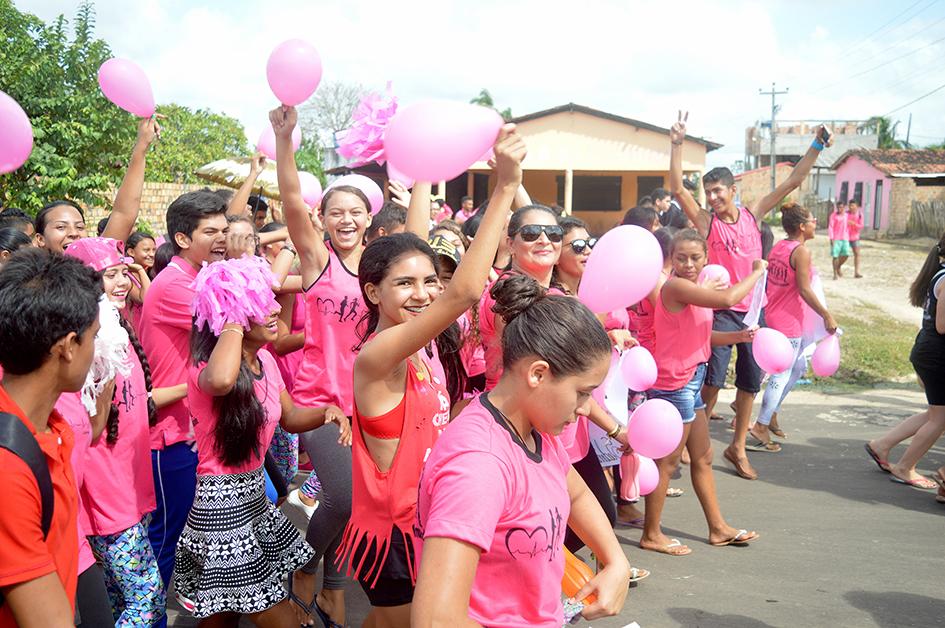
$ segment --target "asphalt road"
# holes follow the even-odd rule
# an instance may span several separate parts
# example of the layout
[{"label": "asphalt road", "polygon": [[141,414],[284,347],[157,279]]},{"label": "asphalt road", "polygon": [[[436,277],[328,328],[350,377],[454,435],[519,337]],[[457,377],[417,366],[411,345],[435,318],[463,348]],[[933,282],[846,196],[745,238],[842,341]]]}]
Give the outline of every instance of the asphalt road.
[{"label": "asphalt road", "polygon": [[[791,395],[782,413],[781,425],[789,434],[780,453],[752,453],[752,462],[761,477],[752,483],[738,478],[720,455],[730,435],[725,422],[712,422],[719,499],[725,517],[734,526],[757,530],[762,537],[748,547],[714,548],[705,543],[706,528],[699,505],[692,491],[687,468],[673,486],[685,489],[684,496],[666,501],[663,529],[695,550],[686,557],[670,557],[638,549],[639,531],[621,527],[616,532],[633,565],[650,569],[653,575],[632,589],[623,612],[617,617],[578,625],[619,628],[635,621],[643,628],[686,626],[709,628],[945,626],[945,506],[934,502],[934,491],[921,491],[893,483],[868,460],[862,444],[924,406],[924,396],[913,388],[873,390],[855,394],[823,394],[799,389]],[[359,626],[369,608],[357,584],[348,587],[348,625]],[[945,443],[939,443],[920,464],[920,471],[928,473],[945,463]],[[171,626],[195,626],[193,620],[173,613]],[[722,391],[719,407],[726,411],[733,391]]]}]

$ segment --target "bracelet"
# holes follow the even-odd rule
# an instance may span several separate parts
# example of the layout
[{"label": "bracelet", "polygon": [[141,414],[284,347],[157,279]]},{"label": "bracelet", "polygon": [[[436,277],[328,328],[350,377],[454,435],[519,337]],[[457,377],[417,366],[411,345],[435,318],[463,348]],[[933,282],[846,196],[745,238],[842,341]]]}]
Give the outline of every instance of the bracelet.
[{"label": "bracelet", "polygon": [[616,438],[620,431],[622,426],[616,422],[614,428],[606,433],[607,436],[612,439]]},{"label": "bracelet", "polygon": [[671,144],[674,145],[681,145],[684,143],[681,141],[671,141]]},{"label": "bracelet", "polygon": [[222,329],[220,334],[222,337],[222,333],[229,332],[239,333],[241,337],[245,334],[244,333],[242,329],[230,328],[226,328]]},{"label": "bracelet", "polygon": [[287,251],[293,254],[293,256],[297,254],[296,250],[288,246],[284,246],[282,250],[279,252],[286,251]]},{"label": "bracelet", "polygon": [[823,151],[825,147],[826,146],[822,143],[821,143],[819,139],[816,139],[812,142],[811,147],[819,151]]}]

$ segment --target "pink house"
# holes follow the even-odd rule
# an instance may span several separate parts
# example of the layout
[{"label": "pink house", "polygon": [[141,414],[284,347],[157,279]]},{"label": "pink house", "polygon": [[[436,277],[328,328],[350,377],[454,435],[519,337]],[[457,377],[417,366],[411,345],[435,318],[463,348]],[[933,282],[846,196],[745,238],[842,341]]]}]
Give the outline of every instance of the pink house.
[{"label": "pink house", "polygon": [[831,167],[836,173],[837,202],[846,202],[855,198],[860,203],[864,214],[864,236],[895,235],[907,233],[914,202],[945,201],[945,151],[894,149],[859,149],[849,151],[839,158]]}]

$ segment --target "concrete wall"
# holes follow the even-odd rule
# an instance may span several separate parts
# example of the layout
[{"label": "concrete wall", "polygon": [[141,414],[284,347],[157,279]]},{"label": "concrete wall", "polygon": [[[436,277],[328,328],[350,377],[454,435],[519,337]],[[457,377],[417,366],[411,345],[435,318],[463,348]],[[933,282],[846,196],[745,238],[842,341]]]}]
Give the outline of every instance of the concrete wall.
[{"label": "concrete wall", "polygon": [[[736,176],[736,183],[738,191],[738,199],[741,204],[750,207],[770,192],[770,168],[766,167],[745,172]],[[782,184],[790,175],[793,170],[793,165],[789,163],[779,163],[776,167],[776,184]],[[787,196],[785,200],[797,201],[800,190],[796,190]]]},{"label": "concrete wall", "polygon": [[[897,199],[892,196],[893,180],[864,160],[856,156],[849,156],[836,171],[833,196],[838,199],[843,182],[848,182],[848,198],[852,198],[856,183],[862,182],[864,189],[864,235],[887,233],[896,234],[904,232],[908,216],[908,207],[911,207],[911,200],[902,196],[906,187],[899,186],[900,195]],[[883,181],[880,228],[874,231],[872,227],[874,223],[873,217],[876,204],[876,183],[879,179]],[[904,211],[904,218],[900,215],[893,226],[891,222],[892,213],[898,211],[892,207],[897,207],[900,213]]]}]

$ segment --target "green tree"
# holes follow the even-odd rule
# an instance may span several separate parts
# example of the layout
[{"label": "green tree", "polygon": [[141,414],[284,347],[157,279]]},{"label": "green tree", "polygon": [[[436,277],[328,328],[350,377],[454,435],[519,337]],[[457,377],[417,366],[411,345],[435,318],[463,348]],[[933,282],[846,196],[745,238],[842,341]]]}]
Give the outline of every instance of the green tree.
[{"label": "green tree", "polygon": [[160,122],[162,128],[161,139],[149,154],[146,177],[150,181],[193,183],[201,181],[193,174],[197,168],[215,160],[235,156],[248,156],[248,148],[245,134],[242,124],[234,118],[202,109],[193,110],[187,107],[175,104],[158,106],[157,112],[167,117]]},{"label": "green tree", "polygon": [[106,204],[111,200],[102,193],[119,182],[123,174],[122,166],[134,142],[136,127],[133,117],[115,107],[102,96],[97,85],[97,70],[102,63],[112,56],[107,43],[94,37],[95,13],[90,3],[81,4],[73,20],[71,41],[67,34],[67,20],[61,15],[49,26],[33,15],[17,10],[10,0],[0,0],[0,24],[4,25],[0,49],[0,89],[16,100],[28,115],[33,126],[34,146],[30,159],[18,170],[0,177],[0,204],[20,207],[34,211],[50,200],[65,197],[92,204]]},{"label": "green tree", "polygon": [[297,167],[299,171],[305,171],[315,175],[323,186],[327,185],[322,156],[322,150],[318,143],[317,138],[309,135],[303,135],[303,139],[300,148],[295,155]]},{"label": "green tree", "polygon": [[498,112],[505,121],[510,121],[513,116],[510,108],[505,108],[504,110],[500,110],[496,107],[492,96],[488,89],[482,88],[480,91],[479,95],[469,101],[472,104],[476,104],[491,108]]},{"label": "green tree", "polygon": [[890,118],[881,116],[873,116],[863,126],[867,128],[872,128],[878,136],[878,148],[883,149],[897,149],[906,147],[904,142],[896,139],[897,128],[899,124],[899,120],[893,123]]}]

